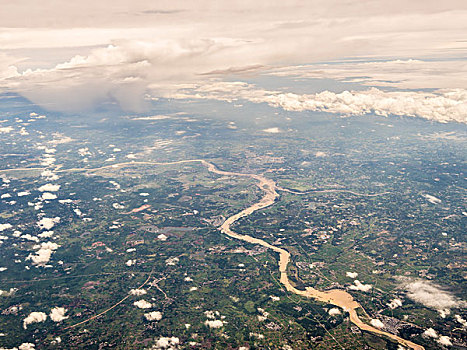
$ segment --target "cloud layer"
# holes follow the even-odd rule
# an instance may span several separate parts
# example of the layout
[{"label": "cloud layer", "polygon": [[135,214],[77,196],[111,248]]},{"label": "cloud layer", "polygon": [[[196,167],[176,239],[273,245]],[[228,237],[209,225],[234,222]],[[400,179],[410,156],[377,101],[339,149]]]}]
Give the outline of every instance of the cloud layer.
[{"label": "cloud layer", "polygon": [[[451,89],[432,97],[425,103],[417,98],[414,106],[408,95],[378,96],[375,92],[359,94],[307,96],[276,94],[265,102],[291,110],[308,110],[335,109],[337,113],[365,113],[369,110],[378,113],[399,115],[407,107],[409,115],[423,114],[433,120],[459,120],[454,89],[466,89],[465,41],[467,4],[461,0],[410,2],[399,0],[376,0],[371,3],[313,0],[302,2],[257,1],[253,3],[224,1],[214,4],[206,1],[151,4],[140,0],[96,1],[84,0],[65,7],[53,0],[46,0],[37,4],[21,0],[5,4],[0,15],[0,46],[4,51],[0,56],[0,91],[16,91],[46,108],[63,111],[75,111],[95,108],[112,102],[127,110],[140,111],[146,108],[147,94],[157,97],[173,94],[186,84],[203,84],[215,78],[224,79],[232,75],[246,75],[260,72],[296,78],[328,78],[379,87]],[[315,64],[322,61],[341,64]],[[384,99],[379,103],[371,98]],[[392,104],[392,98],[401,100]],[[452,111],[456,116],[447,118]],[[314,63],[311,67],[302,65]]]},{"label": "cloud layer", "polygon": [[227,101],[245,100],[256,103],[265,103],[289,111],[313,111],[326,112],[344,116],[350,116],[372,114],[388,117],[392,115],[418,117],[439,122],[456,122],[467,123],[467,90],[460,89],[452,90],[442,90],[435,92],[413,91],[385,91],[374,88],[363,91],[345,91],[341,93],[336,93],[329,91],[313,94],[304,94],[286,93],[279,91],[271,91],[257,88],[253,85],[241,82],[214,82],[214,83],[197,86],[191,86],[181,90],[177,93],[169,96],[176,98],[199,99],[213,99]]}]

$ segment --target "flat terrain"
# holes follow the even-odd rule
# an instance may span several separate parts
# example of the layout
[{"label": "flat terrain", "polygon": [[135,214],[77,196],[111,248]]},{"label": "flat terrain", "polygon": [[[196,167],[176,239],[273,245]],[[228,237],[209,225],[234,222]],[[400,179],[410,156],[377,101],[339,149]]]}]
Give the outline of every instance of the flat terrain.
[{"label": "flat terrain", "polygon": [[[447,338],[452,349],[466,348],[466,263],[465,150],[467,137],[465,127],[454,124],[429,124],[415,119],[391,118],[373,117],[342,119],[321,114],[278,116],[274,120],[257,118],[255,126],[241,118],[244,112],[226,107],[217,111],[222,117],[206,114],[176,114],[161,102],[159,114],[174,116],[167,119],[139,120],[126,116],[75,118],[22,107],[3,106],[1,127],[12,127],[0,136],[0,347],[9,349],[33,342],[38,349],[150,349],[161,340],[174,348],[226,349],[397,349],[400,343],[432,349],[445,347]],[[253,115],[272,115],[273,108],[256,106]],[[275,125],[284,132],[272,135],[261,130]]]}]

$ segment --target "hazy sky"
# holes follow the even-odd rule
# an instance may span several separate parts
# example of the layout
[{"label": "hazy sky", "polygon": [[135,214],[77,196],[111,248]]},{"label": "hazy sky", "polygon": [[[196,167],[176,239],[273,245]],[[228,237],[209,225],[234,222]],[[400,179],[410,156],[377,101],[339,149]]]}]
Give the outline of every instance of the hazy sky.
[{"label": "hazy sky", "polygon": [[[467,2],[463,0],[439,1],[362,0],[356,1],[317,0],[301,1],[117,1],[64,1],[0,0],[0,92],[13,91],[51,109],[74,111],[91,109],[106,101],[114,101],[127,110],[143,110],[147,98],[191,96],[188,91],[200,93],[200,89],[206,89],[232,77],[240,81],[243,74],[269,75],[277,78],[314,79],[326,78],[357,83],[369,88],[377,87],[379,91],[406,91],[411,88],[426,94],[428,89],[438,97],[452,99],[454,89],[457,95],[456,100],[440,102],[457,107],[462,122],[467,85]],[[268,95],[282,92],[262,91]],[[290,93],[294,86],[284,86]],[[256,91],[260,87],[248,86]]]}]

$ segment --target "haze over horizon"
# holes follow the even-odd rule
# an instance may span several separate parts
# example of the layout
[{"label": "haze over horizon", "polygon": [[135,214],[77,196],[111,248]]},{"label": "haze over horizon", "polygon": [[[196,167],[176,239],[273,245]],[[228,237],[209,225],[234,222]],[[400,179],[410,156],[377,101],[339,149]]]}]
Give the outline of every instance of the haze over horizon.
[{"label": "haze over horizon", "polygon": [[[290,111],[307,110],[332,112],[337,115],[359,115],[373,113],[381,115],[407,115],[443,122],[467,123],[467,2],[459,0],[437,1],[323,1],[259,2],[159,1],[83,1],[72,3],[48,0],[39,3],[23,0],[11,2],[3,1],[0,18],[0,93],[17,93],[48,110],[76,113],[92,111],[108,104],[115,105],[124,112],[150,112],[151,102],[159,98],[186,99],[210,99],[226,101],[245,100],[256,103],[264,103]],[[265,88],[262,83],[272,77],[277,81],[274,89]],[[300,87],[303,83],[315,87],[313,93],[303,92]]]}]

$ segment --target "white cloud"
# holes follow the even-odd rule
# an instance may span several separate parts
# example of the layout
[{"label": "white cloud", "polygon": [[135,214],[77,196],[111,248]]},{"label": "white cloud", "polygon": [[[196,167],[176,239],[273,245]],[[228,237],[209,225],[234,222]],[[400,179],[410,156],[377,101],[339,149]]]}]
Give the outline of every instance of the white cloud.
[{"label": "white cloud", "polygon": [[350,278],[355,279],[358,275],[358,273],[356,272],[346,272],[346,276]]},{"label": "white cloud", "polygon": [[136,301],[133,304],[137,307],[143,309],[151,308],[152,306],[152,304],[148,302],[143,299]]},{"label": "white cloud", "polygon": [[60,222],[60,218],[59,217],[51,218],[47,218],[45,217],[43,218],[37,222],[37,225],[42,229],[49,230],[55,226],[55,224]]},{"label": "white cloud", "polygon": [[393,87],[404,89],[422,89],[431,88],[436,89],[463,88],[467,88],[467,67],[464,60],[418,60],[414,59],[398,60],[371,61],[342,61],[331,64],[314,64],[298,66],[291,66],[279,68],[267,74],[274,76],[281,77],[293,77],[301,79],[335,79],[339,81],[356,83],[368,86]]},{"label": "white cloud", "polygon": [[53,322],[60,322],[69,317],[64,315],[67,311],[65,308],[61,307],[56,307],[52,309],[51,310],[50,315],[49,315]]},{"label": "white cloud", "polygon": [[428,329],[424,331],[423,335],[427,337],[436,338],[438,338],[438,333],[432,328],[428,328]]},{"label": "white cloud", "polygon": [[152,312],[146,313],[144,314],[145,318],[149,321],[158,321],[162,319],[162,313],[158,311],[154,311]]},{"label": "white cloud", "polygon": [[13,227],[11,224],[7,223],[5,224],[0,224],[0,232],[10,229]]},{"label": "white cloud", "polygon": [[159,234],[157,237],[158,239],[162,241],[166,241],[168,237],[164,234]]},{"label": "white cloud", "polygon": [[275,133],[279,133],[282,131],[277,127],[272,127],[270,128],[264,129],[261,131],[268,133],[277,134]]},{"label": "white cloud", "polygon": [[279,107],[288,111],[319,111],[348,116],[354,116],[374,114],[386,117],[392,115],[418,117],[440,122],[446,122],[453,121],[467,123],[467,90],[462,89],[440,90],[435,92],[413,91],[384,91],[376,88],[372,88],[364,91],[346,91],[339,93],[328,91],[312,94],[298,94],[287,92],[261,90],[250,84],[239,82],[215,82],[208,84],[195,86],[181,90],[171,96],[175,98],[210,99],[229,101],[236,99],[242,99],[257,103],[267,103],[274,107]]},{"label": "white cloud", "polygon": [[43,238],[49,238],[53,236],[54,232],[55,231],[44,231],[37,235],[40,237]]},{"label": "white cloud", "polygon": [[171,257],[167,259],[166,260],[166,265],[170,266],[174,266],[175,265],[179,262],[179,258],[177,257]]},{"label": "white cloud", "polygon": [[10,288],[9,291],[0,290],[0,296],[10,296],[14,294],[18,289],[14,288]]},{"label": "white cloud", "polygon": [[44,192],[41,197],[42,200],[53,200],[57,198],[58,197],[54,194],[49,192]]},{"label": "white cloud", "polygon": [[452,346],[452,341],[451,343],[450,337],[446,336],[440,336],[437,341],[440,344],[446,346]]},{"label": "white cloud", "polygon": [[456,321],[460,323],[465,328],[467,328],[467,320],[461,317],[460,315],[456,314],[455,317]]},{"label": "white cloud", "polygon": [[68,204],[73,202],[73,200],[71,199],[62,199],[64,200],[59,200],[59,203],[64,204]]},{"label": "white cloud", "polygon": [[31,343],[23,343],[17,348],[20,350],[35,350],[35,344]]},{"label": "white cloud", "polygon": [[139,296],[147,294],[147,291],[144,289],[131,289],[129,293],[129,294]]},{"label": "white cloud", "polygon": [[7,133],[9,133],[14,130],[13,127],[9,126],[7,127],[0,127],[0,134]]},{"label": "white cloud", "polygon": [[42,157],[41,162],[40,164],[44,166],[50,166],[54,164],[56,160],[56,158],[50,155],[46,154],[45,154],[43,158]]},{"label": "white cloud", "polygon": [[17,193],[18,197],[20,197],[25,196],[30,194],[30,192],[28,191],[22,191]]},{"label": "white cloud", "polygon": [[221,312],[217,311],[208,310],[204,312],[205,316],[209,319],[214,319],[217,317],[215,316],[220,316],[220,313]]},{"label": "white cloud", "polygon": [[372,319],[371,318],[370,323],[373,327],[380,328],[378,329],[384,328],[384,323],[381,321],[377,319]]},{"label": "white cloud", "polygon": [[59,179],[59,176],[54,173],[50,170],[43,170],[45,171],[41,172],[41,177],[45,177],[48,180],[53,181]]},{"label": "white cloud", "polygon": [[394,298],[391,302],[387,304],[390,307],[388,308],[394,309],[398,307],[402,306],[402,301],[400,299],[396,298]]},{"label": "white cloud", "polygon": [[24,329],[27,329],[28,324],[43,322],[47,319],[47,315],[43,312],[31,312],[23,321],[23,325]]},{"label": "white cloud", "polygon": [[328,314],[332,316],[341,314],[341,311],[337,308],[331,308],[330,310],[329,308]]},{"label": "white cloud", "polygon": [[29,234],[25,234],[20,236],[22,239],[31,240],[29,241],[39,242],[39,238],[37,236],[33,236]]},{"label": "white cloud", "polygon": [[427,307],[436,310],[444,315],[449,314],[449,309],[461,307],[466,305],[465,301],[460,300],[452,294],[434,283],[427,280],[400,278],[402,288],[406,290],[408,297],[417,302],[422,304]]},{"label": "white cloud", "polygon": [[27,258],[27,260],[32,260],[33,264],[41,266],[45,265],[50,259],[53,252],[57,249],[58,249],[59,245],[53,242],[44,242],[39,245],[36,245],[32,248],[37,249],[38,249],[35,253],[35,255],[30,254]]},{"label": "white cloud", "polygon": [[431,203],[434,204],[440,204],[442,201],[438,198],[434,196],[427,194],[422,195]]},{"label": "white cloud", "polygon": [[354,280],[354,285],[349,286],[349,289],[356,290],[360,291],[367,292],[372,289],[372,286],[369,284],[363,284],[358,280]]},{"label": "white cloud", "polygon": [[[216,76],[250,73],[264,66],[274,66],[286,63],[298,64],[354,58],[349,64],[335,67],[317,66],[314,71],[324,71],[321,76],[339,79],[358,79],[364,83],[384,83],[389,77],[406,84],[425,82],[425,87],[465,87],[465,67],[454,59],[462,56],[466,46],[464,40],[467,27],[465,23],[466,5],[462,0],[430,3],[381,0],[374,6],[358,2],[312,0],[298,4],[275,1],[235,2],[224,2],[219,6],[212,6],[207,2],[158,3],[155,11],[144,2],[138,1],[117,4],[108,0],[98,6],[88,0],[73,5],[73,11],[65,11],[62,7],[47,3],[40,5],[9,2],[0,14],[1,32],[0,47],[19,53],[0,56],[0,85],[21,92],[34,101],[55,109],[77,109],[108,101],[117,101],[122,107],[137,109],[144,106],[144,95],[149,89],[159,96],[181,84],[186,84]],[[412,57],[436,57],[440,63],[436,66],[429,60],[424,63],[408,61]],[[398,56],[403,60],[385,64],[379,61]],[[370,65],[354,63],[369,57],[375,61]],[[93,14],[92,19],[88,14],[91,7]]]},{"label": "white cloud", "polygon": [[40,186],[38,190],[42,192],[55,192],[59,190],[60,189],[60,185],[56,184],[51,184],[49,183],[42,186]]},{"label": "white cloud", "polygon": [[[326,157],[327,155],[326,153],[321,151],[318,151],[315,153],[315,157],[319,158],[322,157]],[[354,278],[357,276],[353,277]]]},{"label": "white cloud", "polygon": [[209,327],[212,328],[220,328],[224,326],[224,322],[220,320],[206,320],[204,324]]},{"label": "white cloud", "polygon": [[177,349],[180,343],[180,341],[178,337],[160,337],[156,342],[150,350],[168,349],[170,350]]}]

